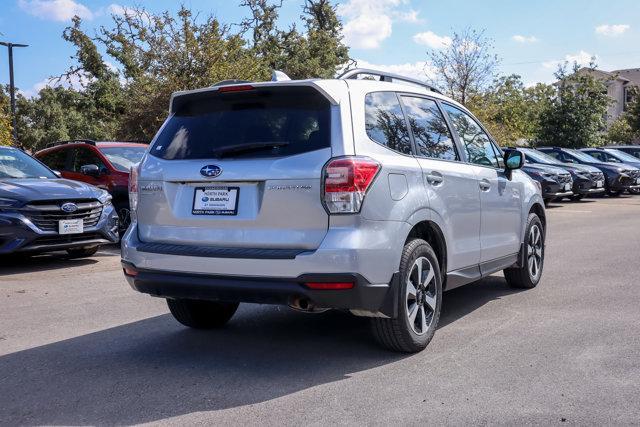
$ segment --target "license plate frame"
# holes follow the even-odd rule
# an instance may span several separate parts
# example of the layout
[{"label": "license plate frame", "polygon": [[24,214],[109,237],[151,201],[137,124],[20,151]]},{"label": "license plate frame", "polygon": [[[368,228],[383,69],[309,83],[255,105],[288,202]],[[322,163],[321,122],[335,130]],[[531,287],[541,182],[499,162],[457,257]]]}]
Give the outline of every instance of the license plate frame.
[{"label": "license plate frame", "polygon": [[566,191],[570,191],[571,189],[571,185],[572,184],[568,183],[564,185],[564,190]]},{"label": "license plate frame", "polygon": [[59,220],[58,225],[58,233],[61,235],[82,234],[84,231],[84,222],[82,218],[78,219],[73,219]]},{"label": "license plate frame", "polygon": [[[221,216],[236,216],[238,212],[238,207],[240,187],[236,186],[213,185],[209,186],[200,186],[194,188],[193,202],[191,211],[192,215]],[[204,200],[203,197],[217,196],[219,198],[226,196],[222,192],[227,192],[227,196],[230,200],[216,200],[216,201]],[[203,206],[203,204],[216,203],[220,206]],[[212,192],[221,192],[218,195]],[[233,195],[233,198],[228,196]]]},{"label": "license plate frame", "polygon": [[597,182],[596,180],[596,188],[602,188],[604,184],[602,180],[598,180]]}]

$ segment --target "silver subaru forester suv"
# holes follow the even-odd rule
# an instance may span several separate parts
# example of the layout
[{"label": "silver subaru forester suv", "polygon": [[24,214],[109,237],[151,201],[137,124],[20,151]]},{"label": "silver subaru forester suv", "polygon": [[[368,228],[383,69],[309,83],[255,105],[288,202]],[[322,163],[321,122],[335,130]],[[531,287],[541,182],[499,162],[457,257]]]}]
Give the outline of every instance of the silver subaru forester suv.
[{"label": "silver subaru forester suv", "polygon": [[225,82],[203,89],[173,94],[169,114],[139,166],[132,171],[130,192],[133,221],[122,242],[122,263],[126,279],[135,290],[166,299],[171,313],[180,323],[193,328],[216,328],[228,322],[241,302],[285,304],[302,311],[347,310],[356,315],[371,317],[373,334],[385,347],[409,353],[422,350],[434,335],[441,311],[442,293],[502,270],[511,287],[534,288],[541,279],[545,246],[545,209],[538,186],[520,170],[525,156],[517,150],[501,151],[479,121],[463,106],[416,80],[371,70],[356,69],[332,80]]}]

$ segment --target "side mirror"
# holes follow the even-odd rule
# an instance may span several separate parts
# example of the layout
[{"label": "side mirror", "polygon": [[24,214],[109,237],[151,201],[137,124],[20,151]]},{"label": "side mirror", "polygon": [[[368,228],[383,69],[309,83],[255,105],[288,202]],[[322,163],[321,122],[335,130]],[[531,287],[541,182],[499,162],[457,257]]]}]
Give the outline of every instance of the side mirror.
[{"label": "side mirror", "polygon": [[85,165],[81,166],[81,173],[88,176],[97,177],[100,175],[100,171],[97,165],[93,164],[88,164],[90,165]]},{"label": "side mirror", "polygon": [[514,170],[519,169],[523,167],[525,161],[525,157],[524,153],[514,149],[504,149],[504,155],[505,173],[508,179],[511,179],[511,172]]},{"label": "side mirror", "polygon": [[53,173],[59,178],[62,178],[62,175],[60,171],[54,170],[53,169]]}]

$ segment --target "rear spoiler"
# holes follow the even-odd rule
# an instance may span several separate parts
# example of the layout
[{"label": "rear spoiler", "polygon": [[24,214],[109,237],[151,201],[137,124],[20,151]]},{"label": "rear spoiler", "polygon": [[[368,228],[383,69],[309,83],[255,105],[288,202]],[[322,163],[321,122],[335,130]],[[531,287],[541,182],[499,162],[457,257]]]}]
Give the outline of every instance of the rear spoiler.
[{"label": "rear spoiler", "polygon": [[212,95],[216,95],[220,92],[226,92],[266,88],[275,88],[280,87],[284,88],[291,87],[310,87],[314,89],[324,96],[332,105],[339,105],[339,101],[326,90],[324,83],[332,82],[325,80],[305,80],[293,81],[262,82],[250,83],[227,84],[188,91],[180,91],[172,94],[169,107],[169,113],[174,114],[181,106],[190,101],[201,99]]}]

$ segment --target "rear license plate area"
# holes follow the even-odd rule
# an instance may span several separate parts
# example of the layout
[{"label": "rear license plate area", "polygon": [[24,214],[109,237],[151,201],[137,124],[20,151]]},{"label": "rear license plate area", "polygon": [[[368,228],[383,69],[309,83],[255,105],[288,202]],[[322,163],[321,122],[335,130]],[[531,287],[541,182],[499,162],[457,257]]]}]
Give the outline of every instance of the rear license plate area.
[{"label": "rear license plate area", "polygon": [[239,187],[217,186],[209,186],[205,187],[196,187],[194,190],[194,196],[192,210],[192,215],[223,215],[230,216],[237,215],[239,195]]}]

